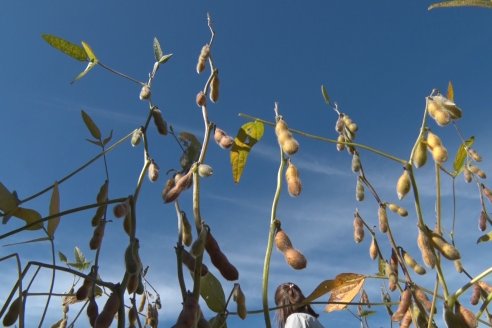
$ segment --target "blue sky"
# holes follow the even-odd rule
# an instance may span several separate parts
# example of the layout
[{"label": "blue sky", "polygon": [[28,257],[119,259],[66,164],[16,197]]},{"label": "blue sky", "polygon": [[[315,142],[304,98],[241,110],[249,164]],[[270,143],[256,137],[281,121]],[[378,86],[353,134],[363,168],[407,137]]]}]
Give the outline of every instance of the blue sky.
[{"label": "blue sky", "polygon": [[[419,130],[426,97],[434,87],[445,91],[449,80],[453,81],[456,101],[465,114],[458,124],[465,137],[476,135],[476,148],[484,158],[482,170],[490,171],[490,104],[492,100],[490,10],[464,8],[427,11],[428,1],[278,1],[220,2],[216,1],[74,2],[58,1],[45,2],[5,1],[0,12],[0,34],[3,40],[0,71],[1,118],[3,136],[0,181],[23,198],[51,184],[97,153],[97,148],[83,140],[89,136],[80,117],[81,108],[91,115],[105,135],[112,129],[116,141],[144,123],[148,106],[138,99],[139,87],[98,67],[72,86],[70,82],[84,66],[51,48],[40,38],[43,33],[54,34],[76,43],[87,41],[103,63],[143,81],[153,66],[152,39],[157,36],[165,52],[175,54],[159,71],[153,87],[153,99],[175,131],[189,131],[200,136],[203,132],[203,119],[195,104],[195,95],[204,85],[206,77],[195,73],[197,54],[210,37],[205,14],[210,11],[217,34],[212,52],[221,77],[220,101],[209,108],[210,119],[232,136],[245,121],[237,113],[245,113],[272,121],[274,101],[278,101],[281,113],[292,128],[335,139],[335,113],[324,105],[319,86],[323,83],[342,110],[359,123],[358,141],[407,159]],[[280,253],[274,250],[270,280],[272,305],[275,286],[284,281],[296,281],[307,294],[321,281],[343,272],[376,273],[377,265],[368,258],[369,237],[359,245],[353,243],[352,220],[356,206],[371,225],[376,223],[376,203],[368,195],[363,203],[355,202],[355,176],[350,170],[350,157],[335,150],[335,146],[298,137],[302,150],[292,158],[300,171],[304,191],[298,199],[290,198],[284,189],[277,213],[294,244],[308,257],[308,268],[298,273],[287,267]],[[263,140],[254,148],[240,183],[233,184],[228,153],[211,144],[206,162],[214,168],[214,176],[202,181],[202,213],[227,256],[237,266],[249,309],[261,309],[261,274],[279,157],[274,131],[267,127]],[[161,169],[161,179],[155,183],[145,181],[137,210],[142,260],[150,266],[149,279],[158,289],[164,304],[159,316],[164,327],[172,325],[181,307],[175,265],[176,217],[173,205],[163,205],[161,195],[166,170],[177,167],[180,150],[170,136],[164,138],[151,131],[151,152]],[[474,245],[481,232],[476,228],[480,206],[476,187],[457,180],[457,236],[465,267],[474,276],[488,267],[488,244]],[[142,163],[142,148],[131,148],[129,141],[109,154],[110,197],[123,197],[133,192]],[[62,210],[93,202],[105,175],[101,160],[60,187]],[[79,245],[90,259],[94,254],[88,250],[92,212],[83,212],[63,218],[55,240],[56,249],[70,255],[74,247]],[[386,201],[397,201],[394,187],[402,169],[399,165],[363,151],[362,158],[366,174]],[[120,279],[127,240],[117,221],[107,230],[102,252],[101,277],[115,281]],[[401,202],[411,213],[405,221],[393,216],[396,233],[402,246],[415,252],[416,218],[410,198]],[[433,224],[434,174],[430,164],[416,172],[428,224]],[[24,260],[50,260],[48,243],[0,249],[0,257],[17,250]],[[316,308],[325,327],[360,325],[349,312],[322,314],[322,306]],[[440,135],[453,158],[460,142],[453,127],[439,128],[431,123],[431,128]],[[445,180],[443,195],[446,232],[451,228],[452,204],[450,182]],[[13,263],[1,263],[3,291],[14,283]],[[232,316],[229,327],[263,326],[261,314],[242,322]],[[455,274],[452,264],[446,266],[452,291],[467,282],[465,277]],[[49,194],[28,204],[46,216]],[[383,307],[371,321],[371,327],[389,326]],[[61,318],[60,302],[54,299],[48,318],[49,324]],[[379,301],[380,281],[371,281],[367,287],[371,300]],[[35,238],[41,233],[29,232],[4,240],[3,244]],[[59,275],[56,291],[66,292],[72,277]],[[34,320],[39,316],[41,300],[28,301]],[[190,191],[179,202],[192,218]],[[1,229],[4,233],[21,225],[13,219]],[[32,289],[46,291],[46,279],[39,279]],[[433,273],[418,281],[431,287]],[[233,284],[223,282],[227,294]]]}]

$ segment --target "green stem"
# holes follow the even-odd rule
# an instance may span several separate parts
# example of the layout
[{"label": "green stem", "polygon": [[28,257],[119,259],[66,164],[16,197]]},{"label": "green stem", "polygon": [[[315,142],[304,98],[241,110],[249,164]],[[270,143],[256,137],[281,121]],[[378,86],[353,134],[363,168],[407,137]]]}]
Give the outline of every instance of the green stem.
[{"label": "green stem", "polygon": [[[338,144],[336,143],[341,143],[347,145],[357,147],[372,152],[381,156],[397,162],[403,165],[407,164],[407,161],[394,156],[372,147],[362,144],[350,142],[341,142],[337,140],[318,136],[301,131],[295,129],[289,128],[289,131],[308,138],[324,142],[333,143]],[[275,124],[271,122],[252,116],[242,113],[237,114],[241,117],[250,119],[258,121],[271,126],[275,126]]]},{"label": "green stem", "polygon": [[[52,269],[52,275],[51,279],[49,292],[47,298],[47,299],[43,313],[40,320],[39,327],[42,327],[49,305],[54,287],[56,273],[56,269]],[[51,247],[52,263],[54,265],[56,265],[55,250],[53,239],[52,237],[49,239]]]},{"label": "green stem", "polygon": [[459,289],[450,297],[450,302],[451,300],[452,304],[448,304],[451,306],[455,304],[454,303],[459,297],[461,295],[469,288],[473,286],[476,283],[482,280],[483,278],[492,273],[492,267],[489,268],[478,275],[469,282]]},{"label": "green stem", "polygon": [[270,221],[270,227],[269,231],[267,247],[266,252],[264,263],[262,285],[262,292],[263,308],[265,323],[267,328],[271,328],[271,322],[269,313],[268,298],[268,290],[269,270],[271,257],[273,246],[274,238],[276,227],[276,212],[282,186],[282,182],[283,172],[287,161],[283,154],[281,147],[280,152],[281,159],[280,164],[277,175],[277,185],[272,205]]},{"label": "green stem", "polygon": [[[61,179],[57,180],[59,186],[65,181],[69,179],[87,167],[98,159],[111,151],[116,147],[129,138],[133,135],[133,130],[132,132],[116,142],[105,150],[97,155],[81,166]],[[38,197],[47,192],[51,190],[54,186],[54,184],[37,193],[26,198],[20,201],[19,205],[26,202]]]},{"label": "green stem", "polygon": [[40,224],[38,223],[43,223],[54,218],[59,217],[65,216],[70,214],[86,210],[98,207],[102,205],[118,203],[127,200],[127,198],[116,198],[118,199],[109,200],[105,202],[86,205],[64,211],[48,216],[19,228],[13,230],[4,234],[0,235],[0,240],[28,229],[33,226]]}]

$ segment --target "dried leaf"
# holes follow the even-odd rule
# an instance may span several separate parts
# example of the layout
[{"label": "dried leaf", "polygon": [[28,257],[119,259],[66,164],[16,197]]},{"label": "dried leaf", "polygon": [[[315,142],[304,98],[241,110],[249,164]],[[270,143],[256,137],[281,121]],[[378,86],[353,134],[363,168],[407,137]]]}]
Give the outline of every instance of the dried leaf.
[{"label": "dried leaf", "polygon": [[112,138],[113,132],[113,130],[111,130],[109,136],[103,140],[102,145],[102,146],[106,146],[106,144],[110,142]]},{"label": "dried leaf", "polygon": [[[336,276],[335,281],[336,287],[331,291],[331,295],[328,302],[341,302],[348,303],[352,301],[361,289],[365,281],[365,276],[360,274],[350,273],[343,273]],[[349,305],[345,304],[328,304],[325,308],[325,312],[331,312],[345,309]]]},{"label": "dried leaf", "polygon": [[59,50],[69,56],[77,60],[82,61],[87,61],[88,57],[86,52],[83,47],[81,47],[68,41],[53,35],[47,34],[43,34],[42,37],[45,41],[53,47]]},{"label": "dried leaf", "polygon": [[[49,213],[50,216],[59,213],[60,209],[60,202],[59,195],[58,182],[55,182],[52,193],[50,202]],[[52,239],[54,238],[54,234],[57,228],[60,221],[60,216],[58,216],[53,218],[48,221],[47,231],[50,238]]]},{"label": "dried leaf", "polygon": [[180,162],[181,167],[182,166],[183,170],[187,171],[195,161],[197,161],[200,153],[201,145],[196,136],[190,133],[186,132],[182,132],[178,135],[180,140],[185,146],[185,151],[181,157]]},{"label": "dried leaf", "polygon": [[156,62],[159,62],[160,60],[163,56],[163,52],[161,48],[160,44],[157,38],[155,37],[154,36],[153,44],[154,54]]},{"label": "dried leaf", "polygon": [[96,139],[99,140],[101,139],[101,133],[99,129],[95,123],[91,118],[85,111],[81,110],[81,114],[84,122],[92,136]]},{"label": "dried leaf", "polygon": [[1,182],[0,185],[0,210],[5,214],[9,214],[5,216],[4,215],[3,224],[6,224],[12,213],[17,207],[19,203],[14,193],[11,193]]},{"label": "dried leaf", "polygon": [[96,65],[94,62],[89,62],[87,66],[84,71],[81,72],[75,79],[71,81],[71,85],[72,84],[86,75],[89,71],[93,69]]},{"label": "dried leaf", "polygon": [[477,243],[486,242],[491,241],[492,239],[492,231],[478,238]]},{"label": "dried leaf", "polygon": [[226,323],[227,316],[223,314],[219,313],[214,318],[210,319],[209,324],[210,322],[210,328],[227,328],[227,321]]},{"label": "dried leaf", "polygon": [[325,103],[328,104],[330,103],[330,98],[324,85],[321,85],[321,90]]},{"label": "dried leaf", "polygon": [[252,148],[257,142],[261,140],[264,132],[264,127],[263,123],[258,121],[250,122],[243,125],[239,130],[231,150],[230,156],[233,178],[235,183],[239,183],[240,178],[242,174],[249,154]]},{"label": "dried leaf", "polygon": [[453,161],[454,175],[456,176],[461,173],[462,170],[467,156],[467,152],[466,148],[468,148],[472,146],[474,142],[474,138],[472,135],[471,137],[467,139],[464,143],[462,143],[459,149],[456,154],[454,162]]},{"label": "dried leaf", "polygon": [[4,247],[13,246],[24,244],[34,243],[36,242],[47,241],[51,239],[48,237],[39,237],[41,238],[37,238],[25,241],[12,243],[11,244],[7,244],[3,245]]},{"label": "dried leaf", "polygon": [[68,259],[67,258],[63,253],[59,251],[58,254],[59,258],[61,262],[67,263]]},{"label": "dried leaf", "polygon": [[225,295],[221,284],[219,281],[212,273],[208,272],[205,276],[201,276],[200,287],[200,295],[205,301],[209,309],[217,313],[223,312],[225,309],[226,300],[225,302]]},{"label": "dried leaf", "polygon": [[30,226],[27,230],[35,230],[42,229],[43,227],[43,222],[36,222],[38,223],[34,224],[33,223],[42,219],[41,215],[36,211],[32,209],[28,209],[20,207],[19,207],[13,211],[12,215],[25,221],[27,226],[28,225],[32,224],[34,225]]},{"label": "dried leaf", "polygon": [[80,249],[80,248],[76,246],[74,249],[75,262],[78,263],[85,263],[86,261],[86,259],[84,255]]},{"label": "dried leaf", "polygon": [[446,98],[447,98],[453,102],[454,102],[454,89],[451,81],[449,81],[448,85],[447,94]]},{"label": "dried leaf", "polygon": [[488,0],[450,0],[452,1],[447,1],[443,2],[435,3],[428,7],[428,10],[431,10],[435,8],[454,7],[475,7],[492,8],[492,2]]}]

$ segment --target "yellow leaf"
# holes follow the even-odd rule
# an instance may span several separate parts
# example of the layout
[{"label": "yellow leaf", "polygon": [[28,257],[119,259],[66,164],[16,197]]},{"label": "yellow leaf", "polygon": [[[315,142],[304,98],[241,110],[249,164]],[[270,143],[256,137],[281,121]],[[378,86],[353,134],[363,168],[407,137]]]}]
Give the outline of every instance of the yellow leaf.
[{"label": "yellow leaf", "polygon": [[245,124],[240,128],[232,146],[230,156],[233,178],[235,183],[238,183],[242,174],[249,154],[253,146],[262,138],[264,131],[264,127],[263,123],[258,121],[250,122]]},{"label": "yellow leaf", "polygon": [[[14,194],[9,191],[1,182],[0,184],[0,210],[5,213],[3,214],[8,214],[14,210],[17,206],[18,205],[18,201]],[[6,221],[4,218],[4,223],[5,225]]]},{"label": "yellow leaf", "polygon": [[[60,209],[59,191],[58,186],[58,182],[55,182],[52,193],[50,202],[49,213],[50,216],[59,213]],[[50,238],[53,239],[54,235],[55,232],[60,221],[60,215],[49,220],[48,223],[47,231]]]},{"label": "yellow leaf", "polygon": [[38,222],[35,224],[33,224],[35,222],[40,220],[42,218],[40,214],[36,211],[35,210],[18,207],[18,208],[13,211],[12,215],[25,221],[27,226],[28,225],[32,223],[33,225],[26,229],[28,230],[37,230],[42,228],[43,227],[43,223],[42,222]]},{"label": "yellow leaf", "polygon": [[95,64],[99,63],[98,62],[98,60],[91,48],[88,44],[82,41],[82,45],[91,63],[92,62]]},{"label": "yellow leaf", "polygon": [[[343,273],[336,276],[335,281],[336,286],[332,289],[330,298],[329,298],[328,302],[335,302],[332,304],[328,304],[325,308],[325,312],[331,312],[345,309],[349,305],[345,303],[351,302],[359,292],[363,285],[365,280],[365,276],[360,274],[350,273]],[[344,304],[335,304],[339,302]]]},{"label": "yellow leaf", "polygon": [[85,50],[81,47],[68,41],[56,36],[47,34],[42,34],[42,38],[53,47],[73,58],[80,61],[86,61],[88,58]]},{"label": "yellow leaf", "polygon": [[431,10],[435,8],[450,7],[475,7],[492,8],[492,2],[488,0],[450,0],[452,1],[447,1],[435,3],[428,7],[428,10]]},{"label": "yellow leaf", "polygon": [[305,302],[309,303],[317,299],[327,293],[333,290],[336,286],[336,281],[334,280],[325,280],[319,284],[309,296],[307,296]]}]

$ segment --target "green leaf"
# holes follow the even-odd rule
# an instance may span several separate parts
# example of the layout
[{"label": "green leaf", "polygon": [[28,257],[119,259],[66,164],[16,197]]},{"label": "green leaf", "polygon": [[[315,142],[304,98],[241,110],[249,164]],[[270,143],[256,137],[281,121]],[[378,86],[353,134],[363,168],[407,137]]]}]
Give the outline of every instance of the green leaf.
[{"label": "green leaf", "polygon": [[258,141],[260,141],[264,133],[264,127],[263,123],[258,121],[250,122],[245,124],[240,128],[232,146],[230,156],[233,178],[235,183],[239,183],[239,181],[243,172],[247,159],[252,148]]},{"label": "green leaf", "polygon": [[226,323],[227,316],[223,314],[219,313],[214,318],[210,319],[209,324],[210,324],[210,328],[227,328],[227,321]]},{"label": "green leaf", "polygon": [[[52,193],[50,203],[49,212],[49,216],[54,215],[60,212],[60,204],[59,193],[58,182],[55,182]],[[49,220],[47,228],[48,236],[52,239],[54,238],[54,234],[57,228],[60,221],[60,215]]]},{"label": "green leaf", "polygon": [[[13,211],[12,215],[25,221],[27,225],[31,224],[37,221],[41,220],[42,216],[36,211],[35,210],[19,207]],[[28,228],[26,229],[28,230],[37,230],[43,228],[43,222],[38,222]]]},{"label": "green leaf", "polygon": [[225,295],[221,284],[217,278],[209,271],[206,275],[201,277],[200,284],[200,294],[206,303],[209,309],[217,313],[225,311],[226,300],[225,302]]},{"label": "green leaf", "polygon": [[102,147],[103,143],[102,142],[97,140],[93,140],[86,138],[85,140],[91,143],[100,147]]},{"label": "green leaf", "polygon": [[62,252],[58,251],[58,255],[61,262],[67,263],[68,259],[67,258]]},{"label": "green leaf", "polygon": [[461,145],[455,157],[455,159],[453,163],[454,172],[454,176],[456,176],[460,174],[463,169],[466,157],[467,157],[467,153],[466,148],[468,148],[472,146],[474,142],[474,137],[472,136],[463,143]]},{"label": "green leaf", "polygon": [[478,238],[477,243],[477,244],[483,242],[487,242],[492,240],[492,231]]},{"label": "green leaf", "polygon": [[167,62],[173,55],[172,52],[171,54],[167,54],[162,56],[159,61],[159,64],[163,64]]},{"label": "green leaf", "polygon": [[6,224],[11,216],[12,212],[16,209],[19,203],[19,202],[14,194],[9,191],[1,182],[0,185],[0,210],[5,214],[6,214],[3,219],[3,224]]},{"label": "green leaf", "polygon": [[72,84],[86,75],[91,69],[97,65],[92,62],[89,62],[87,66],[84,71],[83,71],[70,83]]},{"label": "green leaf", "polygon": [[109,136],[103,140],[102,145],[105,146],[111,141],[113,133],[113,130],[111,130]]},{"label": "green leaf", "polygon": [[42,37],[45,41],[53,47],[59,50],[69,56],[77,60],[82,61],[87,61],[88,57],[86,52],[84,48],[56,36],[48,34],[43,34]]},{"label": "green leaf", "polygon": [[184,144],[185,150],[180,160],[180,164],[185,171],[189,169],[194,162],[198,160],[201,148],[201,144],[198,140],[195,135],[187,132],[180,132],[179,137],[180,141]]},{"label": "green leaf", "polygon": [[153,44],[154,54],[156,62],[160,62],[160,61],[163,56],[163,52],[161,48],[160,44],[157,38],[155,37],[154,36]]},{"label": "green leaf", "polygon": [[336,283],[335,280],[325,280],[318,285],[309,296],[307,296],[305,301],[306,303],[310,303],[322,296],[328,293],[336,287]]},{"label": "green leaf", "polygon": [[374,311],[365,310],[363,311],[358,315],[361,317],[365,317],[373,315],[377,313],[378,312]]},{"label": "green leaf", "polygon": [[325,103],[328,104],[330,103],[330,98],[324,85],[321,85],[321,90]]},{"label": "green leaf", "polygon": [[101,133],[99,129],[95,123],[87,113],[83,110],[81,110],[81,114],[84,122],[86,126],[91,134],[95,139],[100,140],[101,138]]},{"label": "green leaf", "polygon": [[435,3],[428,7],[428,10],[431,10],[435,8],[454,7],[475,7],[492,8],[492,2],[489,0],[450,0],[452,1],[448,1]]},{"label": "green leaf", "polygon": [[77,245],[74,249],[74,255],[76,264],[77,263],[82,263],[86,262],[86,259],[84,255],[78,246]]},{"label": "green leaf", "polygon": [[95,64],[99,63],[98,62],[98,60],[91,48],[88,44],[83,41],[82,40],[82,45],[89,59],[89,61]]}]

